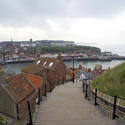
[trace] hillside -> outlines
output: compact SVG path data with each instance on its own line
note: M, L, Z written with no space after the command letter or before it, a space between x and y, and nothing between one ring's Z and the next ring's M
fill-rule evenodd
M58 47L41 47L41 51L40 49L41 53L59 53L60 52L65 53L69 52L67 53L74 53L72 52L77 53L85 53L89 54L87 53L94 54L100 54L101 52L100 48L87 46L67 46L65 47L62 46Z
M125 63L124 63L120 65L110 70L109 70L100 77L95 79L92 83L92 86L98 89L103 92L112 96L117 96L121 98L125 98Z

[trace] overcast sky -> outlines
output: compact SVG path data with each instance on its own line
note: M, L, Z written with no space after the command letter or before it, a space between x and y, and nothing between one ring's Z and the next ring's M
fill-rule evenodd
M0 41L13 39L14 40L28 40L31 38L34 40L42 39L65 40L72 40L78 43L82 44L86 44L91 43L89 44L104 45L123 45L125 41L125 0L0 0Z

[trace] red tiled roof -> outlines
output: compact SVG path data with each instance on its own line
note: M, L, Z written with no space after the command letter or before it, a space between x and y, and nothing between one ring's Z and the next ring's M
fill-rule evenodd
M39 77L35 75L31 74L26 74L26 76L31 82L35 88L35 90L37 90L43 85L43 81L42 77Z
M44 80L55 81L55 80L57 77L62 78L66 75L66 66L62 61L60 57L56 58L40 58L36 59L34 63L29 66L25 67L22 71L27 74L34 74L34 75L42 77Z
M22 74L14 75L10 77L6 80L7 84L6 88L7 88L10 94L14 97L17 102L21 101L23 99L29 95L34 91L34 89L30 82L29 81L26 77L24 73L20 73Z

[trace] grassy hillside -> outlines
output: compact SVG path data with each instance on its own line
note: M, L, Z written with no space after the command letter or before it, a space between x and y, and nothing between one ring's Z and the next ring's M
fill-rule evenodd
M3 120L4 120L0 115L0 123L1 125Z
M100 54L101 52L100 48L87 46L70 46L62 47L64 46L60 47L62 46L58 47L41 47L41 51L40 49L41 53L57 53L61 52L65 53L69 52L73 53L71 52L80 53L89 53L96 54Z
M108 71L101 76L102 77L97 78L92 82L92 86L98 89L103 92L112 96L116 96L115 95L121 98L125 98L125 63L122 64Z

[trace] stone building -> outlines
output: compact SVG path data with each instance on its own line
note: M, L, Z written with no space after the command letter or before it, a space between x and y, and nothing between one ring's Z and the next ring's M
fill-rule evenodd
M31 109L31 111L33 111L35 107L34 108L36 96L35 89L28 79L26 77L24 73L22 73L20 74L11 76L10 78L4 80L4 83L1 83L0 86L0 112L14 118L19 119L28 119L28 108L27 101L31 102L30 103Z

